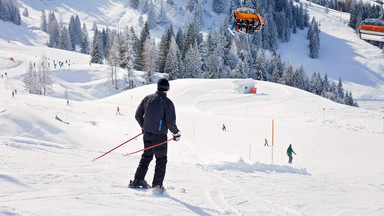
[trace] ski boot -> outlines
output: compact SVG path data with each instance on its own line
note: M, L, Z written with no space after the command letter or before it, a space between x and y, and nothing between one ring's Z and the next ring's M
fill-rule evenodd
M145 189L150 188L150 185L144 180L137 180L135 179L134 181L130 180L130 182L128 186L130 188L138 188Z
M152 187L153 188L153 192L158 194L163 193L166 189L165 190L164 186L157 185Z

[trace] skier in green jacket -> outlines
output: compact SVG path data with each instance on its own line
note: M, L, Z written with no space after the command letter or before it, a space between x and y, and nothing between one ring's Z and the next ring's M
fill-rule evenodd
M293 152L296 156L296 154L292 148L292 144L290 144L287 150L287 154L289 158L289 161L287 161L291 164L293 159L292 154Z

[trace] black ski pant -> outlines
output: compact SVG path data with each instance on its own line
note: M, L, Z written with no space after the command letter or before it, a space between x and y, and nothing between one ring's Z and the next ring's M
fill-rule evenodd
M287 156L289 157L289 162L291 165L293 158L293 156L291 155Z
M162 186L166 171L167 157L167 143L164 144L151 149L145 150L143 153L135 174L135 179L139 181L144 180L146 174L148 170L148 167L154 156L155 156L156 160L155 172L153 178L152 187L157 186L157 185ZM143 141L144 139L144 147L147 148L160 143L167 141L167 134L155 134L144 132Z

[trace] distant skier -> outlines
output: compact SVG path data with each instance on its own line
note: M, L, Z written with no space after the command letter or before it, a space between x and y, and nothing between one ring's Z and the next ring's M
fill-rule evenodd
M265 142L264 146L269 146L267 139L265 137Z
M222 127L222 131L226 131L226 127L223 123Z
M176 124L176 117L174 103L166 96L169 89L169 82L165 79L160 79L157 84L157 89L156 93L146 96L139 105L136 111L135 117L141 128L142 128L143 134L144 147L147 148L160 143L167 141L167 135L169 129L172 132L174 141L180 141L181 134ZM148 167L154 155L156 159L155 172L153 177L152 186L156 190L160 190L164 191L163 182L166 173L167 155L167 143L145 151L142 155L133 180L130 181L129 188L147 188L151 186L146 182L145 178L148 168Z
M293 152L296 156L296 154L292 148L292 144L290 144L287 150L287 154L289 158L289 161L287 161L291 164L293 159L292 154Z
M119 110L119 106L117 106L117 110L116 115L121 115L121 114Z

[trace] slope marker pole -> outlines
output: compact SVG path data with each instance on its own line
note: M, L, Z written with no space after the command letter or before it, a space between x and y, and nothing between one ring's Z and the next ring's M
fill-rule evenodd
M273 155L274 141L274 119L272 119L272 151L271 160L271 164L273 164Z

